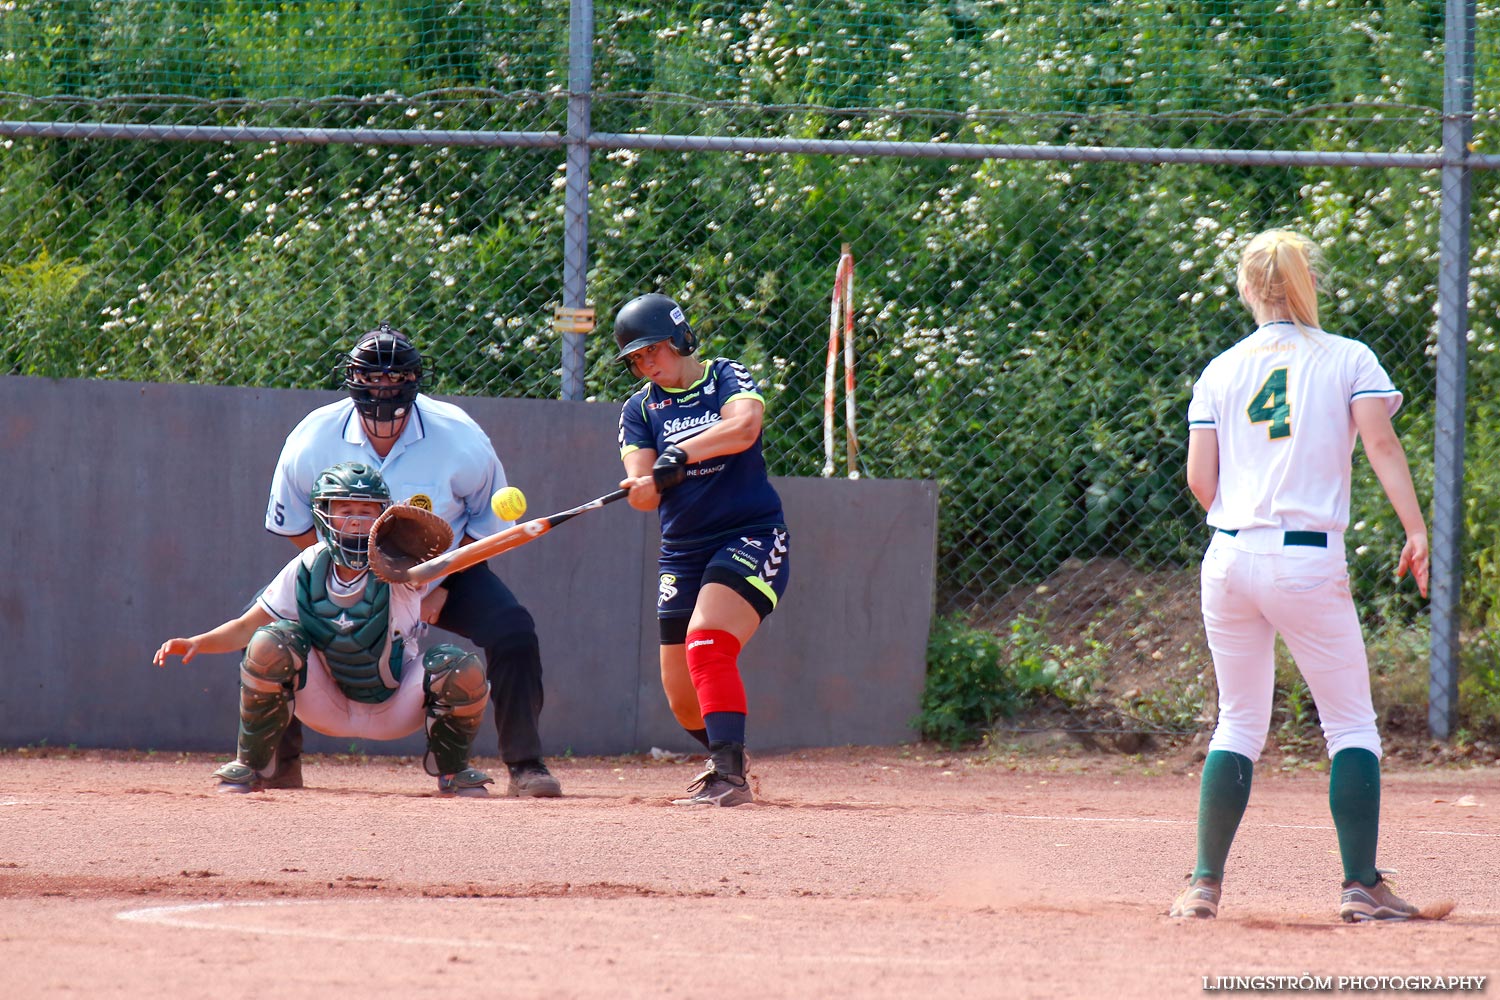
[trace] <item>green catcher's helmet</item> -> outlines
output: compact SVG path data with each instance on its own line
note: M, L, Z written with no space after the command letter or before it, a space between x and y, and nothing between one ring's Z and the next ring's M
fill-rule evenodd
M327 546L335 562L355 571L363 571L369 566L369 531L374 519L361 517L354 523L344 523L342 532L333 525L331 509L334 500L374 501L383 510L392 503L391 493L381 474L371 466L361 462L343 462L326 469L315 478L311 491L311 504L317 538Z

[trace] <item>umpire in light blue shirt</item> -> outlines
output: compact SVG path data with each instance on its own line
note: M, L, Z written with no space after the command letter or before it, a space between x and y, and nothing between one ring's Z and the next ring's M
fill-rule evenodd
M406 336L384 323L359 338L337 369L350 398L313 410L289 433L274 474L266 516L266 528L304 548L315 541L310 502L311 484L319 471L341 461L364 461L380 470L396 501L424 506L450 522L456 546L509 527L489 508L491 494L507 485L504 470L486 434L460 407L422 395L423 358ZM484 651L501 753L510 773L508 795L558 797L562 787L543 762L537 722L544 702L539 647L532 616L485 562L437 581L423 599L423 619L444 630L468 639ZM295 721L277 752L284 765L269 783L300 788L301 730Z

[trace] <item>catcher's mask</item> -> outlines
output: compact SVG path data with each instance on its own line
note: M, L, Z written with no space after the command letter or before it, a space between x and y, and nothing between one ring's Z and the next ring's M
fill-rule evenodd
M336 368L336 375L349 392L359 413L373 425L372 432L376 437L392 437L399 432L420 390L423 371L423 358L407 337L386 323L381 323L378 328L361 336L355 346Z
M392 503L390 490L379 472L369 465L359 462L343 462L326 469L316 477L311 490L311 504L317 537L327 546L334 561L351 570L362 571L369 567L369 531L379 511L369 517L346 518L343 524L335 526L332 505L337 499L379 503L381 512Z
M697 338L678 304L668 296L657 293L649 293L634 298L620 308L614 319L614 335L619 349L617 357L633 375L640 376L627 358L632 352L655 343L670 340L673 351L680 356L692 355L698 346Z

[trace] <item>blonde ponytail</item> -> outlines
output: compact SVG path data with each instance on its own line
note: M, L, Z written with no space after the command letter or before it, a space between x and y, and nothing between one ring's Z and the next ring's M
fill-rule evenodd
M1321 254L1316 244L1302 234L1289 230L1273 229L1260 233L1251 239L1242 256L1238 271L1239 285L1252 297L1272 313L1282 313L1304 332L1320 328L1317 295L1317 283L1322 271Z

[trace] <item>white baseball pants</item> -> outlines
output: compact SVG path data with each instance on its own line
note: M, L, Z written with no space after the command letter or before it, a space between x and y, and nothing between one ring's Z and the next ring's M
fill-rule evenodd
M1219 715L1209 749L1231 751L1256 761L1263 748L1270 725L1274 687L1274 646L1276 634L1281 634L1315 701L1330 758L1341 750L1358 746L1380 756L1382 751L1372 702L1367 657L1351 593L1341 533L1327 534L1327 547L1285 544L1281 529L1246 529L1233 536L1217 531L1204 557L1201 570L1201 606L1219 691Z
M294 710L296 717L313 730L328 736L386 740L399 739L424 728L426 720L424 670L420 658L408 659L404 666L400 686L386 701L376 704L352 701L342 693L318 650L312 649L308 656L306 684L294 694Z

